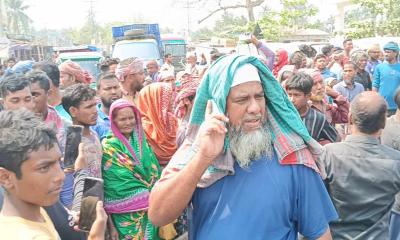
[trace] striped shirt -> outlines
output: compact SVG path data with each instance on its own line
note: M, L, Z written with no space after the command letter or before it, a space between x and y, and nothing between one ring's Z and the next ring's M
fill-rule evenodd
M335 142L338 136L338 134L336 130L328 121L325 115L318 111L312 108L309 108L308 112L303 116L302 115L302 119L308 131L312 137L313 138L317 141L327 140L331 142Z

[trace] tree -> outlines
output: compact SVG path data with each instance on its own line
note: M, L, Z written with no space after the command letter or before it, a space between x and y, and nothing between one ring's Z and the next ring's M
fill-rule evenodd
M290 34L290 33L299 29L303 29L308 28L313 26L310 20L310 18L316 15L318 11L316 7L308 3L307 0L282 0L281 3L283 7L280 12L276 12L268 9L264 9L264 13L262 17L259 22L260 27L263 31L264 37L269 40L276 41L280 40L283 37Z
M191 32L191 36L192 40L196 41L201 40L207 39L209 40L211 36L215 36L215 32L213 30L206 27L202 28L201 28L194 32Z
M7 26L8 30L13 34L26 34L31 32L30 25L32 21L25 12L29 7L29 6L25 4L23 0L6 0L7 18L8 19Z
M212 29L206 28L202 28L195 32L191 33L191 36L193 40L209 39L213 36L223 38L237 39L239 36L241 34L249 31L248 20L243 16L235 16L231 13L225 12L215 23L214 27Z
M238 9L245 9L247 12L247 16L249 21L255 21L255 17L254 10L256 7L260 7L266 0L235 0L237 1L229 0L217 0L219 1L211 0L182 0L178 3L186 8L209 8L210 12L198 21L199 24L218 13L225 12L229 10Z
M346 19L348 23L346 27L350 29L347 33L348 36L353 38L372 37L377 35L381 36L386 35L396 36L400 35L400 0L383 0L379 1L369 0L354 0L354 2L360 6L357 10L349 11L346 15Z
M248 22L246 18L243 16L235 16L231 13L225 12L221 17L220 19L215 22L214 31L218 37L235 39L236 38L242 33L247 31L246 26Z
M7 20L6 5L5 0L0 0L0 35L1 37L4 33L5 29L7 26Z

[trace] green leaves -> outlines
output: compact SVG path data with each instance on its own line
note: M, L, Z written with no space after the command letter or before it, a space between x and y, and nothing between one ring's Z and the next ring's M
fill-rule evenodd
M307 0L281 0L282 8L281 12L277 12L270 10L266 10L264 14L260 20L259 19L259 24L263 32L265 39L273 41L278 41L284 36L288 35L289 33L299 29L302 29L313 26L313 23L311 23L310 18L316 15L318 11L316 7L308 3Z
M396 36L400 34L400 0L382 0L378 1L374 0L354 0L354 3L359 4L361 7L355 10L350 11L346 13L346 20L347 26L349 30L347 34L351 37L355 38L370 37L378 35L382 36L387 35Z

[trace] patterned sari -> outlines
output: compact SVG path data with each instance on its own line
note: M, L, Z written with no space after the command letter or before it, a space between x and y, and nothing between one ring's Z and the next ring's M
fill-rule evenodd
M160 167L156 158L153 152L149 146L143 133L137 131L142 131L140 120L136 122L137 127L132 133L130 138L126 139L118 130L110 117L112 132L102 142L103 149L102 168L104 183L105 211L109 213L119 234L119 239L159 239L158 232L158 228L152 225L148 218L147 214L149 193L160 175ZM136 110L132 105L125 100L117 100L116 105L122 103L129 107ZM110 115L116 109L111 106ZM138 112L134 112L138 115Z

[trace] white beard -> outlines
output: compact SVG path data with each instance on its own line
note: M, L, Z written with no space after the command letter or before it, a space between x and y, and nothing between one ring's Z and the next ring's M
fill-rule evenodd
M266 154L268 158L272 157L273 151L272 136L265 125L264 125L259 129L248 133L244 133L240 127L231 129L230 142L230 147L231 151L235 158L241 168L247 168L253 160L257 160L261 158L262 154Z

